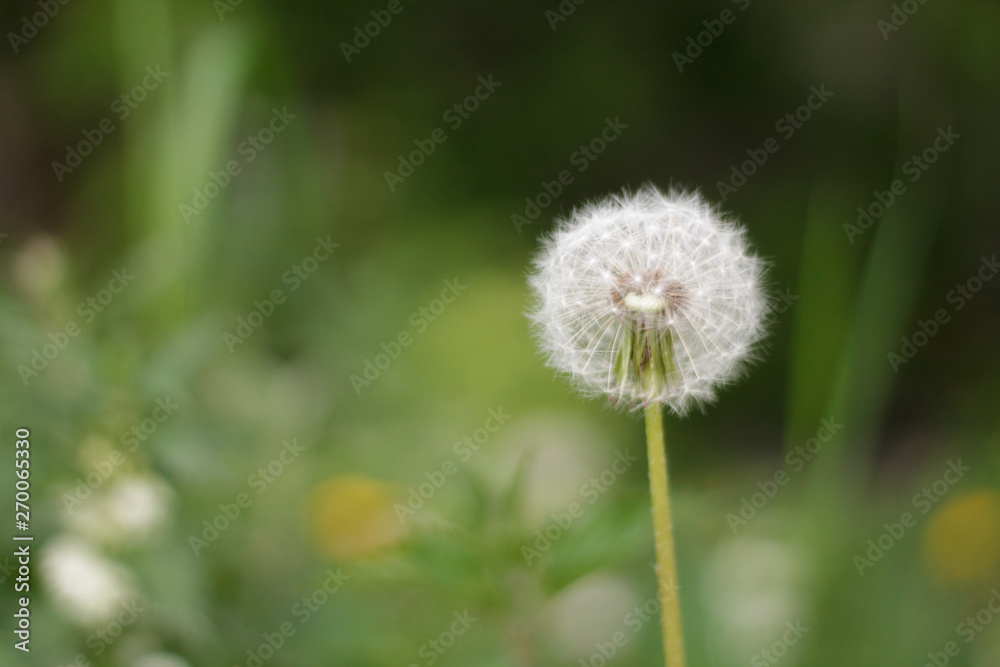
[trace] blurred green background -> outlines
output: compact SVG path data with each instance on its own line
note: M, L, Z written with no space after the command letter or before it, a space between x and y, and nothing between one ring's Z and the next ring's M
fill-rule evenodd
M583 200L647 183L697 189L742 220L760 253L771 261L772 329L763 362L704 415L666 420L690 665L1000 665L1000 450L996 272L1000 7L995 2L723 2L291 3L44 0L3 4L0 67L0 355L4 505L13 516L15 428L31 432L32 652L14 650L14 517L5 520L1 567L4 665L352 665L662 665L642 427L636 418L581 399L536 356L525 317L525 273L539 235Z

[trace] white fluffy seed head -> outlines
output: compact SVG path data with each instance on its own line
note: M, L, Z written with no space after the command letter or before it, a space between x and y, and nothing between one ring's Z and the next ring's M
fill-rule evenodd
M696 194L673 192L666 196L651 185L631 194L627 192L587 204L559 222L553 233L544 239L529 281L535 297L529 314L548 364L569 377L587 395L606 395L615 402L635 407L657 401L680 416L715 399L717 389L738 379L763 335L767 306L762 287L765 263L748 248L742 227L727 220ZM654 371L659 381L649 380Z

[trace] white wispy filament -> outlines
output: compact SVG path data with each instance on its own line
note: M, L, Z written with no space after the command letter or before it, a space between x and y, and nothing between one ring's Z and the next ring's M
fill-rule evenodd
M535 301L529 313L549 365L569 375L587 395L604 395L633 407L659 401L680 416L715 399L717 388L737 380L763 334L767 305L761 288L765 264L747 247L744 228L723 218L697 194L673 193L665 195L650 185L633 194L625 193L587 204L557 224L555 231L544 240L530 279Z

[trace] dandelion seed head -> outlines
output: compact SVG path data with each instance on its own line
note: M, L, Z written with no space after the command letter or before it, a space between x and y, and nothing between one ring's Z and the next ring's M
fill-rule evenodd
M722 216L697 194L677 192L664 194L651 185L632 193L626 192L587 204L557 223L556 229L544 239L530 279L534 300L529 312L540 346L550 365L570 378L587 395L606 395L613 403L636 407L656 402L680 415L714 401L718 388L736 381L752 358L763 335L766 304L762 288L765 263L748 248L743 228ZM655 373L663 382L649 381Z

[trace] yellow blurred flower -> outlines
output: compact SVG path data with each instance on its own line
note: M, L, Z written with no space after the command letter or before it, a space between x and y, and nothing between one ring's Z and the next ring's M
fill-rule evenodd
M393 512L393 488L387 483L361 476L343 475L329 478L318 485L311 493L311 522L314 539L324 554L339 559L358 560L370 557L398 543L405 535L405 528Z
M930 572L946 583L955 584L967 584L991 579L1000 564L1000 493L993 491L979 491L962 495L946 503L931 519L924 534L923 549L925 563Z

